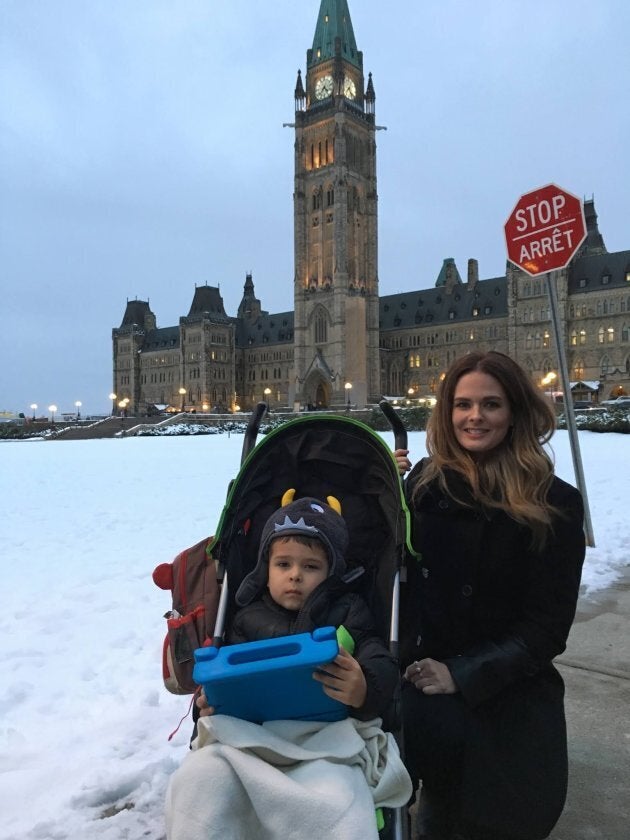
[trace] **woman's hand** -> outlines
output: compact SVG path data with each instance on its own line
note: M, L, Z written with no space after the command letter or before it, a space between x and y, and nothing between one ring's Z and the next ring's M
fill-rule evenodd
M199 710L199 716L206 716L213 715L215 711L214 707L209 706L203 687L195 701L196 705Z
M328 696L354 708L359 708L364 704L367 694L367 684L362 670L357 660L340 646L338 656L331 662L313 673L313 678L322 684L324 693Z
M409 469L410 471L412 465L410 459L407 457L409 450L405 449L397 449L393 453L397 463L399 473L402 477Z
M448 666L441 662L429 658L425 658L408 666L403 677L426 695L442 694L453 694L458 692L458 688L452 677Z

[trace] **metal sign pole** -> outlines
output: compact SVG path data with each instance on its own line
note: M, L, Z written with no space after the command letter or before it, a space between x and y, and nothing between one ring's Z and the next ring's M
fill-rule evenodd
M595 547L594 537L578 438L565 349L563 333L558 315L558 301L555 283L555 272L546 272L546 281L550 304L551 319L564 397L564 408L570 442L576 482L584 503L584 527L587 546Z

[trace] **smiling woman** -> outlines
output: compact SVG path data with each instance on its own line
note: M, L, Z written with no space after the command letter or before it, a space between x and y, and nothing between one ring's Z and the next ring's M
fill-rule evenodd
M459 379L456 386L453 404L452 418L455 435L459 444L473 456L488 452L501 443L508 433L512 417L508 399L501 384L491 375L476 371L472 371Z
M427 427L427 449L431 458L419 461L407 480L406 491L413 517L413 542L421 557L420 563L410 562L401 623L401 661L404 671L403 710L406 760L413 779L421 781L419 834L428 840L464 835L471 840L537 840L548 835L562 811L566 791L567 757L562 680L551 661L563 651L574 616L585 550L582 500L577 490L554 476L552 463L544 448L556 426L552 407L524 370L504 353L469 353L453 363L441 384L436 405ZM401 449L395 453L402 467L407 453Z

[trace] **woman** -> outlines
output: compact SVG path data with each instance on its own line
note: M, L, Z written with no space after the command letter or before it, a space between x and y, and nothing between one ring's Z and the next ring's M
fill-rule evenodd
M555 428L554 411L523 370L505 354L473 352L456 361L446 373L426 432L429 457L416 464L405 485L413 518L413 540L421 558L410 567L401 624L401 655L404 672L403 708L406 761L412 778L422 780L419 816L421 837L427 840L540 840L547 837L562 811L566 795L567 763L563 681L551 662L563 649L574 617L585 550L582 499L577 490L553 475L553 465L544 448ZM405 449L395 452L402 473L410 466Z

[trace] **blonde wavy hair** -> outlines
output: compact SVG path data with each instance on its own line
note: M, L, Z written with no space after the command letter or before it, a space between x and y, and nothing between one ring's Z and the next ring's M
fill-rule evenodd
M456 360L450 367L440 385L436 405L427 424L427 448L430 458L413 490L414 497L430 482L437 479L443 490L453 496L453 492L447 485L445 469L455 470L466 478L476 501L485 507L503 510L515 520L531 529L533 546L540 549L544 544L556 509L547 502L547 494L554 477L553 461L544 448L555 431L556 423L553 408L525 371L507 355L495 351L470 353ZM492 376L500 383L508 400L513 423L503 441L483 456L475 458L459 444L455 435L452 417L455 390L460 377L475 371ZM471 504L458 498L461 504Z

